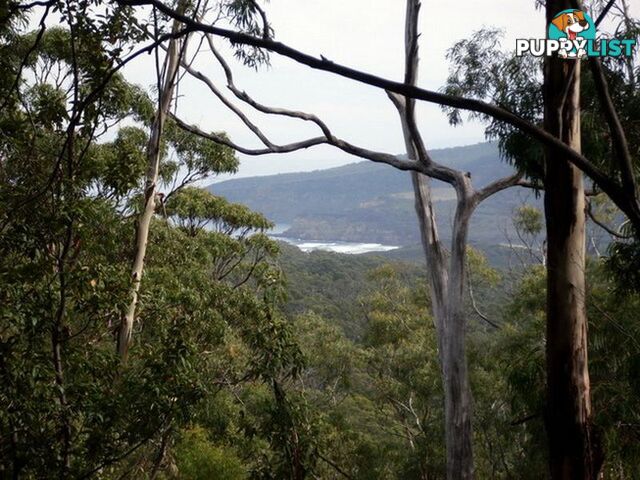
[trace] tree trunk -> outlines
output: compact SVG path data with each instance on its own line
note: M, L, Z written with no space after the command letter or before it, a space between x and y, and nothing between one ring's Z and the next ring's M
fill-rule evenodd
M445 398L445 438L447 462L447 479L452 480L474 478L473 456L472 397L469 384L465 345L466 331L466 319L463 300L466 269L466 249L469 220L476 204L469 196L470 189L466 188L459 189L457 206L453 229L451 256L448 270L444 264L443 248L437 232L428 178L420 174L412 173L416 210L421 229L423 247L427 261L433 314L435 320Z
M445 433L447 476L449 480L474 479L473 467L471 394L469 385L465 346L466 318L463 309L463 300L467 235L469 219L475 205L471 197L471 186L466 177L460 175L459 179L464 184L455 186L458 200L453 231L452 248L449 269L446 268L446 260L442 243L439 238L428 176L413 171L411 175L414 190L415 206L421 232L422 243L427 263L432 307L436 329L445 400ZM417 29L420 0L407 0L405 31L405 84L417 84L418 56L418 33ZM400 115L406 151L410 158L418 158L417 140L411 132L410 123L415 122L414 113L415 100L389 94Z
M170 108L176 83L180 60L187 38L182 41L172 38L169 43L163 67L164 81L159 94L159 104L150 132L146 155L147 159L147 169L145 182L144 203L143 210L138 220L136 230L135 252L132 271L131 299L126 312L122 319L119 331L117 350L122 364L127 362L139 293L144 266L150 225L155 211L158 179L161 152L160 143L165 121ZM180 25L176 21L172 30L177 31ZM183 4L177 9L184 10Z
M471 396L465 350L466 322L463 298L466 269L465 265L468 224L475 205L468 195L458 193L458 203L454 222L450 266L446 268L442 244L438 236L429 182L429 178L413 171L412 176L414 191L416 212L418 217L429 277L430 295L436 329L445 398L445 437L447 461L447 479L473 479L473 456L472 441L473 437ZM414 150L411 142L407 147L409 154Z
M458 187L457 192L457 205L452 234L452 243L449 276L447 315L443 331L443 360L442 364L444 379L447 462L447 476L448 480L470 479L474 478L473 453L472 407L465 346L466 334L466 316L464 310L464 289L466 269L466 249L469 220L474 208L473 202L468 194L471 189Z
M414 203L420 229L422 246L425 255L429 279L430 296L431 300L435 326L439 345L439 352L442 352L443 324L446 317L446 300L448 296L448 272L445 266L445 256L442 244L439 238L431 193L430 178L417 172L412 172L411 175L414 193ZM416 155L412 143L407 143L406 148L409 155ZM402 129L408 134L405 127Z
M587 352L587 321L585 303L585 203L582 173L554 150L547 149L545 172L545 209L548 247L547 280L547 337L546 346L547 368L547 400L545 418L548 438L550 471L553 479L598 479L602 457L594 439L591 422L592 417ZM580 124L580 62L553 57L546 60L545 67L544 94L545 106L545 129L579 152L581 147ZM571 8L570 2L563 0L551 0L546 3L548 23L560 10Z
M438 235L428 177L414 172L412 178L414 189L416 211L419 221L429 277L430 295L436 329L445 398L445 438L447 462L447 476L449 480L474 478L472 439L473 441L471 392L469 383L465 344L466 332L466 319L463 299L466 270L466 251L468 224L475 205L467 196L458 196L458 203L454 222L451 255L449 269L446 268L443 247Z

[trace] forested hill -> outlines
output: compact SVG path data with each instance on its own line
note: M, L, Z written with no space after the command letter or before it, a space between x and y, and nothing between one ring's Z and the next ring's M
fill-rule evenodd
M290 225L287 236L310 240L373 242L397 245L411 245L419 242L413 203L413 193L409 174L384 165L364 161L345 166L318 171L238 179L213 184L208 187L211 191L232 201L243 203L260 212L277 223ZM495 196L482 204L474 215L470 229L472 242L482 247L504 243L508 236L513 236L511 219L514 209L526 199L532 200L530 192L514 189ZM481 186L512 171L510 166L500 159L497 146L492 142L432 151L434 160L470 172L475 186ZM452 189L439 182L434 182L434 193L439 213L439 225L444 239L449 237L454 202Z

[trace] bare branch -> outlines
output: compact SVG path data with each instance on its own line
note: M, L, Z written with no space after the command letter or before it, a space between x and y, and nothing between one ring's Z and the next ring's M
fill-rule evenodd
M549 148L555 149L590 177L632 221L635 227L640 231L640 204L637 198L630 198L621 190L620 185L580 153L540 127L505 109L479 100L440 93L397 82L332 62L323 57L317 58L276 41L257 37L239 32L197 22L190 18L177 12L159 0L115 0L120 4L132 6L152 5L165 14L185 24L188 30L207 33L226 38L237 44L248 45L269 50L312 68L333 73L355 81L387 90L415 99L484 114L511 125L526 133Z
M252 156L258 156L276 153L288 153L314 146L328 143L325 137L317 137L302 141L283 145L277 145L270 142L268 147L261 149L252 149L243 147L235 143L223 135L212 132L208 133L193 125L190 125L173 114L169 115L176 123L182 129L198 136L212 141L218 144L224 145L244 154Z
M462 173L433 161L429 155L417 125L413 111L409 111L408 107L412 102L412 100L392 92L387 91L387 94L399 113L405 136L405 143L408 148L407 155L417 157L422 168L418 171L430 177L446 182L455 187L462 184L461 179Z
M474 193L474 201L476 204L480 203L489 197L501 191L514 186L519 185L523 178L524 173L520 171L513 175L499 179L491 183Z
M633 162L624 130L610 94L606 78L604 73L602 64L599 59L595 57L590 57L589 63L600 102L611 133L614 150L614 158L618 160L622 181L623 188L629 196L636 198L637 192L637 187L633 167Z
M480 311L477 305L474 293L473 283L470 277L467 282L468 284L468 288L469 296L471 300L471 304L473 309L478 316L482 320L492 327L496 329L501 329L501 326L496 323L492 321L484 314Z
M180 65L191 75L206 85L212 93L244 123L261 141L266 147L271 148L275 147L256 125L238 108L226 98L209 78L201 72L195 69L187 62L183 60Z
M265 114L285 116L315 123L320 128L327 138L332 138L331 131L325 123L315 115L303 112L280 108L267 106L256 101L245 92L238 88L235 84L231 69L225 59L215 47L212 40L211 35L206 35L210 49L220 64L224 71L227 82L227 88L240 100L248 104L255 109Z
M598 219L592 209L591 201L587 200L586 205L586 212L589 217L593 222L615 238L622 239L629 239L632 237L629 235L624 235L619 232L614 230L603 222Z
M335 137L327 125L315 115L287 109L271 107L259 103L254 100L245 92L240 90L234 85L232 72L227 63L209 39L210 48L224 69L229 89L240 99L261 112L268 114L285 116L315 123L324 132L324 137L317 137L302 141L283 145L276 145L236 106L226 98L209 78L201 72L196 70L186 63L182 65L190 74L204 83L230 110L236 114L251 131L255 133L266 147L265 149L249 149L236 144L222 135L204 132L197 127L190 125L173 115L174 119L180 127L199 136L230 147L240 152L248 155L257 156L273 153L288 153L322 144L328 144L336 147L352 155L380 163L385 163L402 170L409 170L420 171L423 167L416 161L411 159L405 160L399 156L370 150L354 145L339 138Z
M171 118L177 123L179 127L201 137L229 147L241 153L253 156L257 156L275 153L288 153L322 144L327 144L332 145L352 155L379 163L384 163L405 171L420 171L422 167L419 162L409 159L404 159L400 156L369 150L352 144L343 140L333 137L329 140L324 137L317 137L302 141L280 146L274 144L271 148L259 149L251 149L240 146L236 144L224 136L216 133L207 133L195 126L188 124L174 115L170 114Z

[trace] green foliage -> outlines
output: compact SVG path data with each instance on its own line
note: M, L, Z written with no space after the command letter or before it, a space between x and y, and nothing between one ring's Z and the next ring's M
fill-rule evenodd
M401 266L383 265L366 275L365 289L359 300L359 313L364 330L361 340L349 339L340 328L315 314L304 315L297 318L297 336L306 359L307 368L299 386L308 398L318 426L320 460L314 472L321 478L333 478L340 469L351 477L359 479L377 479L442 478L443 462L440 399L441 391L434 332L424 299L425 284L421 283L411 288L404 283L405 276Z
M637 290L621 292L613 288L615 284L599 263L590 267L591 279L588 304L590 344L590 370L592 382L594 410L604 448L609 458L608 469L612 476L628 474L632 478L637 478L638 473L636 467L640 453L638 446L640 418L640 391L638 379L640 372L640 327L637 322L640 300Z
M194 433L204 405L243 394L254 396L261 386L288 379L300 369L301 358L287 321L276 309L283 296L282 276L275 262L278 246L262 233L271 224L259 215L206 193L206 219L215 222L217 229L189 232L179 226L198 214L190 203L198 191L186 188L193 181L236 168L238 162L232 151L168 129L160 149L169 209L182 202L167 219L161 206L151 226L144 279L140 293L135 339L126 368L118 363L114 333L130 300L135 208L143 187L148 137L145 129L154 107L146 93L115 75L94 95L112 61L97 34L104 26L78 20L89 6L84 3L60 14L68 21L73 16L76 39L63 28L46 29L45 34L7 35L2 47L32 53L11 95L21 99L0 112L0 390L0 436L4 439L0 448L0 473L18 478L121 478L125 475L148 479L160 461L162 470L170 472L163 459L171 457L175 434L185 432L181 453L185 455L184 471L205 478L217 469L221 478L246 478L249 471L269 470L269 464L258 465L258 455L275 456L286 447L265 428L247 442L256 458L246 454L234 460L227 440L246 437L239 428L231 429L227 438L210 445ZM239 425L245 412L236 406L230 408L230 424ZM274 418L271 410L259 409L253 413L261 421ZM290 418L289 428L303 429L304 418ZM115 133L109 141L99 141L102 134L110 129ZM4 92L10 89L11 75L2 78ZM272 406L278 404L275 394L267 389Z
M615 280L617 289L626 292L631 292L638 291L640 287L640 243L636 240L628 241L617 241L611 244L609 248L609 255L607 259L607 265L612 276Z
M211 175L235 171L239 162L232 151L186 133L169 120L161 142L161 194L152 224L129 363L124 368L116 359L114 334L130 299L130 277L135 216L143 194L149 126L156 106L148 93L117 74L108 77L124 53L151 35L148 20L115 3L84 2L55 3L53 9L73 31L59 26L25 34L27 15L14 9L15 2L0 5L0 351L0 476L23 478L305 479L443 479L444 469L442 392L437 345L422 268L413 265L389 264L382 258L301 252L277 244L264 233L273 225L262 214L190 185ZM474 394L476 467L478 478L540 478L546 470L543 427L545 278L542 267L533 267L517 278L494 270L477 250L468 251L470 277L481 305L501 327L498 331L472 321L469 334L470 374ZM637 245L632 239L615 243L605 266L595 260L589 267L590 356L595 420L607 452L607 476L635 479L639 443L640 367ZM540 119L539 64L488 52L498 35L487 30L453 48L449 92L489 98L535 122ZM492 123L487 132L535 178L541 152L517 132ZM595 95L585 95L585 149L603 166L611 150ZM256 2L232 0L217 5L229 23L249 33L271 36ZM625 125L633 125L640 107L625 65L605 65ZM337 192L346 185L350 196L330 195L343 212L378 200L353 191L353 178L338 180L334 173L320 173ZM540 213L528 206L517 212L516 226L529 236L541 230ZM268 60L263 51L237 48L238 56L252 67ZM397 190L387 190L392 217L404 207ZM602 205L598 213L615 222L617 214ZM465 166L468 149L451 159ZM159 16L158 32L167 32L167 18ZM635 156L639 137L631 130L630 141ZM585 92L594 89L585 77Z
M353 257L323 254L312 261L313 255L285 251L285 273L296 275L295 289L306 291L323 277L326 297L309 295L297 308L307 312L325 312L335 317L308 313L296 318L296 335L306 359L306 368L299 388L309 400L317 428L320 460L314 472L321 478L337 477L336 466L354 478L417 478L425 468L431 478L443 478L442 399L435 341L423 289L417 283L419 277L406 276L406 267L383 265L372 269L366 266L367 255L356 261ZM479 305L501 329L481 327L471 320L468 349L474 408L476 473L481 478L510 478L537 479L546 472L547 464L543 411L545 391L545 268L539 264L522 273L494 271L478 251L469 251L469 266ZM638 310L636 295L618 292L602 263L591 262L589 269L590 364L596 422L609 452L607 471L612 478L633 475L636 456L634 440L637 436L637 380L638 333L634 319ZM334 314L324 306L339 301L331 294L330 281L340 270L339 258L358 282L358 308ZM406 407L409 399L417 415L427 414L421 430L415 428L415 417ZM361 324L360 336L346 335L357 321ZM334 264L326 261L318 268L320 257L334 258ZM343 290L349 299L353 292ZM414 447L407 441L413 435Z
M496 287L499 283L501 279L500 273L490 265L484 254L472 247L468 246L466 254L469 277L474 279L474 281L478 281L485 287Z
M135 127L122 127L117 133L117 138L113 142L94 145L94 165L100 185L103 191L107 191L118 197L124 196L140 185L140 179L144 176L146 165L146 158L144 153L148 139L147 133L142 129Z
M227 234L240 233L243 237L249 230L264 231L274 225L261 215L240 204L231 204L222 197L215 196L207 191L196 187L187 187L176 193L166 204L166 212L171 217L175 217L181 226L192 235L206 227L210 230Z
M184 480L242 480L248 478L247 473L240 460L232 449L214 445L208 438L205 431L201 428L193 428L182 433L174 452L178 474L177 478Z
M588 269L588 303L590 370L593 408L597 432L607 453L606 474L612 478L636 478L638 421L640 400L637 385L637 360L640 353L639 333L636 320L639 305L637 293L618 293L601 262L590 262ZM502 373L506 381L502 401L508 401L505 420L509 442L501 447L502 451L512 451L515 456L507 463L511 475L517 478L537 478L546 467L545 438L543 418L545 387L544 357L545 353L544 325L545 317L545 276L543 267L537 266L524 276L505 314L506 321L487 359L487 366Z
M542 212L536 208L530 205L525 205L518 208L515 215L514 222L516 228L525 234L530 236L534 236L540 234L544 226Z
M540 60L531 56L516 57L500 50L501 31L484 29L474 33L471 38L459 41L447 52L447 59L451 62L450 73L443 91L448 94L488 100L534 123L538 123L542 115L541 74L542 65ZM498 140L501 152L505 159L521 168L533 179L541 179L542 148L517 129L486 115L473 113L471 118L479 118L488 124L485 132L488 139ZM459 110L446 107L450 122L454 125L459 125L462 121Z
M238 29L251 35L268 39L273 36L273 30L268 22L267 18L258 2L253 0L223 0L220 4L221 11L225 13L230 22ZM251 68L257 68L261 65L265 64L269 65L269 55L268 51L255 47L243 45L234 45L235 49L235 57Z
M234 173L237 171L238 161L234 153L231 149L185 131L179 128L172 119L168 119L165 125L163 140L169 143L179 159L181 166L187 170L191 175L197 174L201 175L211 171L219 173Z
M485 29L474 33L472 37L458 42L449 51L447 57L451 61L450 74L444 91L450 94L476 98L491 102L516 114L534 124L542 124L543 106L541 61L531 56L516 57L512 52L500 51L500 32ZM588 68L582 68L581 73L581 103L582 151L590 160L613 176L617 176L618 163L611 160L615 157L606 120L592 76ZM615 106L618 112L629 142L630 151L636 160L640 138L634 126L638 120L640 96L636 87L637 67L632 60L626 63L610 58L604 61L604 69ZM532 179L538 181L542 180L543 148L536 142L531 142L528 136L514 128L485 115L471 114L487 123L486 136L491 139L497 139L504 157L524 170ZM452 124L459 124L461 120L459 110L446 108ZM621 32L630 24L622 22Z
M338 255L320 251L304 253L293 247L282 244L283 255L281 261L282 268L287 274L287 304L284 311L291 316L313 312L342 327L349 338L358 338L362 336L364 325L358 304L359 297L365 293L367 271L384 263L385 259L376 259L366 256ZM417 274L418 269L414 268L411 273Z

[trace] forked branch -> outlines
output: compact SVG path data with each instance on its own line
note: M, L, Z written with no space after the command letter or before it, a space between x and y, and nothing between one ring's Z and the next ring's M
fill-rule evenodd
M555 149L591 178L631 220L636 228L640 232L640 204L637 198L628 196L618 183L584 156L542 128L513 113L502 108L479 100L440 93L390 80L336 63L323 57L317 58L295 49L283 43L198 22L176 11L159 0L116 0L119 4L131 6L153 6L166 15L184 24L188 30L206 33L225 38L234 43L262 48L281 55L312 68L333 73L369 85L381 88L414 99L484 114L513 126L527 134L549 148Z

